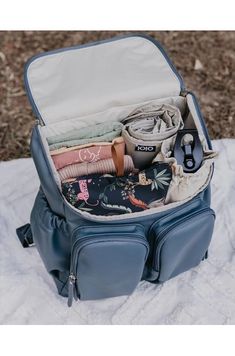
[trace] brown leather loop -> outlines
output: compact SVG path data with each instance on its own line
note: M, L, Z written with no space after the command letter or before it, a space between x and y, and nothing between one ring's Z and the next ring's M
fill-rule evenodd
M123 150L122 146L118 143L115 142L112 146L111 150L112 154L112 159L113 159L116 170L116 175L119 176L123 176L124 174L124 157Z

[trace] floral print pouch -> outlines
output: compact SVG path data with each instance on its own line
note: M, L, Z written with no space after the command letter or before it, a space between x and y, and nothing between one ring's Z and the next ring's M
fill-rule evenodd
M78 209L97 215L112 215L139 212L149 208L149 204L156 202L164 205L165 199L172 176L172 172L170 166L166 163L156 162L148 168L137 173L132 173L119 177L108 174L102 175L94 174L87 176L79 177L69 182L62 183L62 191L68 202Z

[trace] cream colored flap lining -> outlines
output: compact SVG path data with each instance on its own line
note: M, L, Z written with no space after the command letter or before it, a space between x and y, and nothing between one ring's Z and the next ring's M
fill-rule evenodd
M26 70L26 85L30 99L45 124L51 124L103 111L113 107L128 105L160 98L180 95L181 85L179 78L161 51L151 40L138 36L130 36L108 42L102 42L94 45L51 52L39 56L30 61Z

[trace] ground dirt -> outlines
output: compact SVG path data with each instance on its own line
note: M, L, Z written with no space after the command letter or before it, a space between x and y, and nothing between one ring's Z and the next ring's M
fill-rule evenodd
M227 137L235 137L235 83L234 79L235 59L235 32L214 32L150 31L146 33L159 40L166 50L184 79L187 88L195 92L198 98L212 139L217 139ZM41 52L63 47L71 46L112 37L118 34L128 33L117 31L80 31L76 32L66 31L50 31L44 32L38 31L0 32L0 160L6 160L30 156L29 145L31 130L34 123L34 119L31 108L26 97L23 82L23 73L24 65L28 58Z

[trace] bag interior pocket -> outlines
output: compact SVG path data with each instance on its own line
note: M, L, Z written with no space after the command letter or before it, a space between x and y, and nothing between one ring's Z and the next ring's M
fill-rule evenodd
M69 298L68 303L70 307L73 297L78 297L83 300L90 300L131 294L141 279L149 250L149 246L145 234L143 226L139 225L119 225L115 226L111 225L98 225L100 226L83 227L76 229L73 234L73 240L71 256L71 264L69 284Z
M215 215L213 210L208 207L204 207L199 210L192 211L183 215L180 219L178 214L173 214L156 222L152 227L150 231L150 237L152 248L152 254L150 263L153 270L153 276L155 276L155 282L163 282L199 264L206 254L212 236L214 225Z

